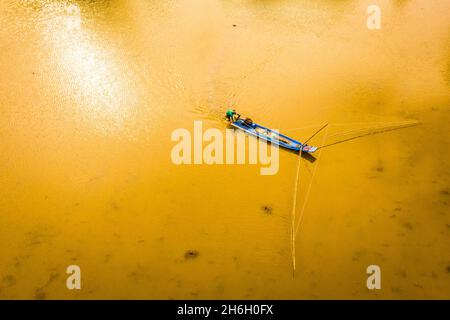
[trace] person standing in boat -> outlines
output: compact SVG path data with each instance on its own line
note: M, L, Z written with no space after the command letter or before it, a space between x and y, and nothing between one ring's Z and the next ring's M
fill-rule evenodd
M237 113L235 109L228 109L226 113L226 117L228 121L233 122L234 122L240 118L240 114L237 114Z

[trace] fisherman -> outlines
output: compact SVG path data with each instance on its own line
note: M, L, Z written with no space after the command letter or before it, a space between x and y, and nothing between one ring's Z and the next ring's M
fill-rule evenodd
M240 114L237 114L236 110L234 109L228 109L226 113L226 117L228 121L233 122L234 122L240 118Z

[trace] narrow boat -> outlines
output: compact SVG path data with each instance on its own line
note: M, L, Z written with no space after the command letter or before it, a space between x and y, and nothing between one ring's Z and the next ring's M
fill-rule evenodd
M231 123L231 127L232 126L238 129L242 130L248 134L259 138L287 149L299 152L300 151L308 153L312 153L316 151L318 147L309 146L275 131L255 123L253 123L250 119L242 120L244 119L239 119Z

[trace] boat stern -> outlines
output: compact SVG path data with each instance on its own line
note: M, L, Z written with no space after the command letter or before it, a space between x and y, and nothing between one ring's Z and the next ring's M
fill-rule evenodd
M302 152L312 153L316 151L318 148L313 146L305 145L303 146L302 147Z

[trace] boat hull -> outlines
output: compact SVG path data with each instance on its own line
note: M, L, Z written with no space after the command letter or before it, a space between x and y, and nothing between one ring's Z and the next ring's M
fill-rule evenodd
M287 149L299 152L301 150L303 152L312 153L316 151L317 147L305 145L298 141L282 134L260 125L255 123L251 125L247 124L241 119L231 123L232 126L245 132L248 134Z

